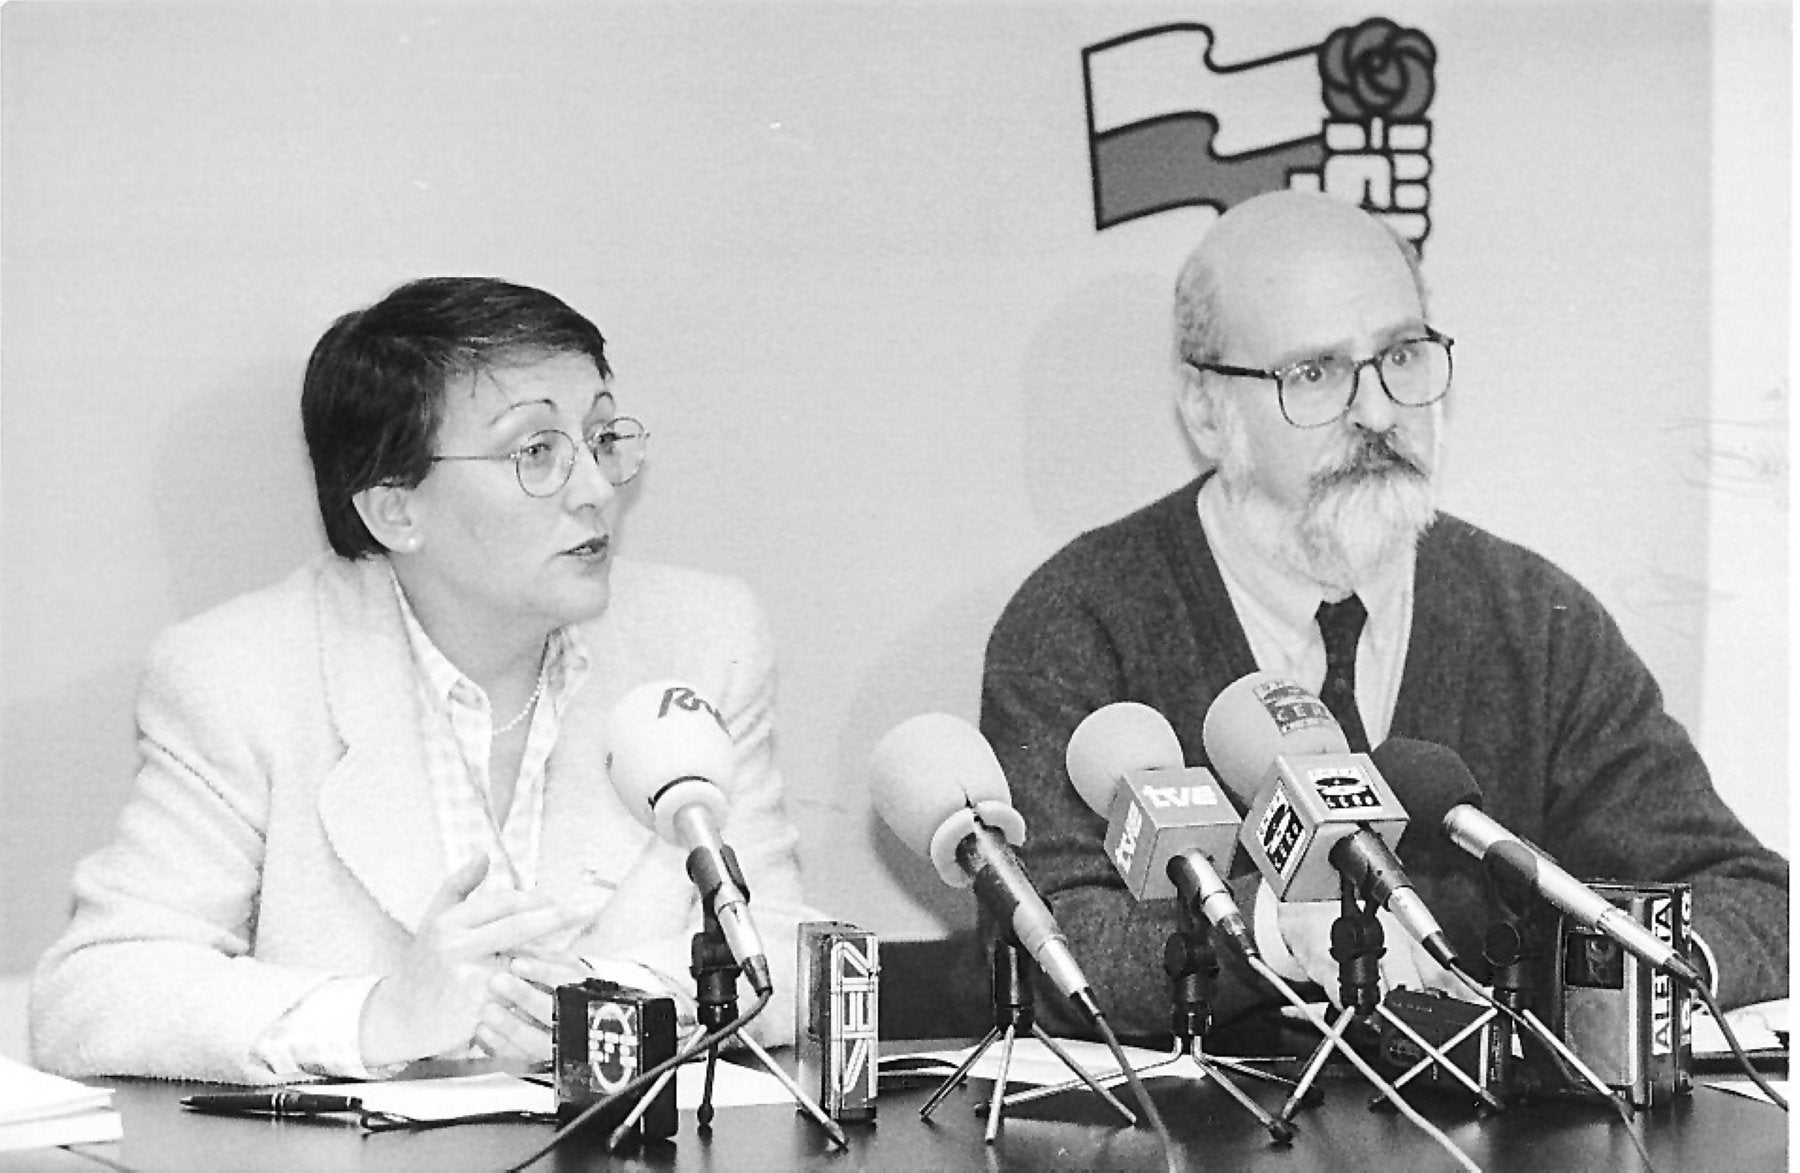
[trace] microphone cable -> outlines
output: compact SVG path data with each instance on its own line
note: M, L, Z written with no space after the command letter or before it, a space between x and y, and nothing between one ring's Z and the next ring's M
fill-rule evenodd
M1562 1066L1603 1096L1617 1114L1646 1169L1654 1173L1654 1165L1647 1150L1633 1125L1632 1116L1628 1106L1614 1090L1599 1080L1598 1076L1567 1049L1559 1039L1532 1013L1520 1014L1494 997L1461 963L1452 966L1452 972L1487 1005L1543 1043Z
M1480 1167L1444 1133L1424 1117L1350 1045L1328 1025L1315 1009L1304 1001L1293 988L1258 955L1245 957L1251 967L1303 1014L1309 1023L1326 1038L1332 1039L1335 1046L1379 1092L1395 1105L1398 1111L1445 1150L1468 1173L1481 1173Z
M1690 989L1699 996L1716 1021L1733 1055L1742 1069L1759 1090L1784 1112L1790 1110L1787 1102L1755 1067L1733 1031L1724 1012L1719 1007L1712 992L1702 983L1690 983Z
M766 1007L773 995L769 992L758 992L748 1012L697 1038L674 1055L633 1078L617 1091L596 1101L556 1131L550 1140L521 1161L507 1168L506 1173L520 1173L549 1153L607 1108L647 1087L665 1074L736 1035Z
M1172 1173L1178 1170L1176 1146L1167 1126L1133 1066L1129 1061L1117 1037L1089 990L1078 991L1075 999L1096 1027L1124 1075L1135 1097L1144 1111L1164 1150L1166 1164ZM1001 1094L1005 1089L996 1089L996 1094Z

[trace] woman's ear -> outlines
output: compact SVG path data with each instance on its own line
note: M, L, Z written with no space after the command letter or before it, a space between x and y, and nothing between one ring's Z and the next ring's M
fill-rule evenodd
M412 553L419 549L423 541L420 504L413 489L385 482L362 490L353 496L354 505L371 535L391 553Z

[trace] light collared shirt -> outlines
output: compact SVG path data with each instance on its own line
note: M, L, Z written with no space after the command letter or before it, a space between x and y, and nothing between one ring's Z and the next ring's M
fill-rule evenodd
M1209 545L1258 667L1290 678L1318 695L1326 673L1325 646L1315 615L1321 603L1338 601L1327 597L1320 585L1271 560L1244 531L1245 522L1217 476L1206 479L1197 497L1197 511ZM1371 746L1385 741L1394 715L1409 642L1414 600L1414 559L1409 555L1379 569L1366 581L1351 584L1368 612L1356 653L1356 700Z
M489 767L496 722L485 692L445 657L425 633L396 579L395 587L417 673L427 773L445 857L451 871L479 855L487 855L490 866L482 887L499 885L525 891L535 887L547 762L559 734L561 713L590 670L590 658L574 628L560 628L547 639L541 668L542 692L530 715L524 750L511 802L497 827L493 815L493 790Z

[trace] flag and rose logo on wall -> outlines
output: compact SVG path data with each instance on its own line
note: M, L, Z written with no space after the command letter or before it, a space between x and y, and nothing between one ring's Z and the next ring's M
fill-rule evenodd
M1222 211L1261 192L1286 188L1319 191L1351 200L1388 221L1397 232L1421 249L1430 229L1431 124L1426 116L1435 92L1436 47L1425 34L1377 17L1334 32L1321 43L1235 64L1215 62L1213 29L1188 22L1143 29L1082 50L1096 230L1174 208L1205 205Z

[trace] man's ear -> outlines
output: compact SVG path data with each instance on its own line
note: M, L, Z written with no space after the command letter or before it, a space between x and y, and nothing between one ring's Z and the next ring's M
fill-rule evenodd
M375 540L392 553L410 553L418 550L423 540L419 503L412 489L388 483L369 487L354 495L353 502L361 518Z
M1190 438L1198 452L1210 462L1217 463L1225 449L1223 422L1220 418L1221 404L1216 387L1207 386L1207 375L1187 363L1180 365L1181 383L1177 392L1177 408Z

